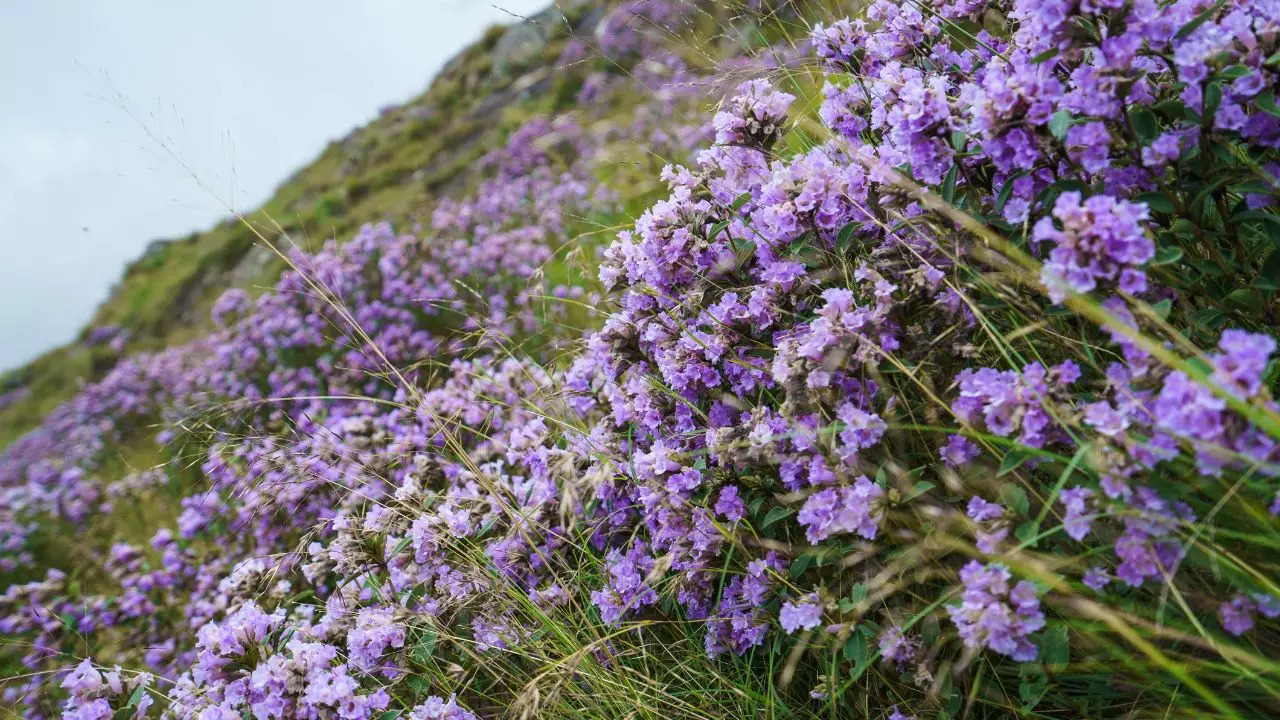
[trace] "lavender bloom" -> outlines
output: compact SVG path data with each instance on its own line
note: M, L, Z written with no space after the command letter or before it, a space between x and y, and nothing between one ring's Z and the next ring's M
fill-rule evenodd
M893 666L899 670L905 670L916 661L922 646L922 640L917 636L906 636L900 627L895 625L889 628L881 637L879 641L879 650L883 661Z
M1070 191L1061 194L1055 203L1052 218L1043 218L1035 224L1032 238L1034 243L1050 243L1052 246L1041 276L1054 303L1065 300L1067 287L1082 294L1096 289L1102 281L1112 282L1125 292L1134 294L1146 291L1146 275L1138 267L1152 258L1155 252L1154 244L1142 228L1149 216L1147 206L1101 195L1082 200L1080 192Z
M1059 499L1065 507L1066 512L1063 523L1066 533L1075 540L1081 541L1090 531L1093 518L1087 502L1094 494L1093 490L1081 487L1064 489L1060 494Z
M811 594L798 601L788 601L783 604L779 616L779 620L782 627L787 633L795 633L798 629L810 630L818 627L822 623L823 612L821 604L816 594Z
M436 696L430 696L422 703L414 707L406 717L410 720L477 720L477 716L457 704L456 696L452 695L446 700Z
M1093 567L1086 570L1082 579L1083 583L1095 592L1101 594L1112 579L1111 575L1104 569L1099 567Z
M739 496L739 488L735 485L727 485L720 490L715 506L715 512L729 522L734 523L742 519L746 511L745 505Z
M978 456L982 450L971 440L961 435L950 435L946 444L939 453L946 464L955 467L963 466Z
M964 588L961 605L948 607L948 612L953 620L966 647L977 649L988 648L1022 662L1035 660L1038 648L1028 639L1029 635L1044 627L1045 622L1034 585L1027 581L1021 581L1010 588L1011 573L1001 564L984 565L976 560L967 564L961 571L960 576Z
M806 535L812 545L835 534L855 533L868 540L875 539L881 514L879 503L884 494L884 490L864 476L858 476L852 486L825 489L810 495L797 515L797 521L806 528Z

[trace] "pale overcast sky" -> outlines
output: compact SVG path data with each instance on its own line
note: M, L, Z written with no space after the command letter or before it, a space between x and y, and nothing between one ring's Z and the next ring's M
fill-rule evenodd
M153 239L177 237L207 227L226 214L224 202L244 210L258 206L291 172L316 156L328 141L373 118L382 105L409 99L425 89L438 67L494 23L511 21L508 11L526 16L550 4L550 0L223 0L212 2L174 2L170 0L6 0L0 4L0 372L74 337L128 263ZM147 130L169 143L183 163L173 160ZM197 187L184 163L217 195Z

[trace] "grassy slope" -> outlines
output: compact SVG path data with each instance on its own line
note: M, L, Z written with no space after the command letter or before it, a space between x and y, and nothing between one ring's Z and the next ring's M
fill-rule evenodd
M505 29L496 26L447 64L425 93L411 101L385 111L371 123L328 145L317 159L290 177L261 208L184 238L154 243L142 257L130 264L108 298L100 306L89 326L117 325L132 334L126 353L163 347L198 336L210 330L208 309L225 288L237 286L253 289L271 284L285 265L260 243L257 234L285 248L291 243L313 246L332 238L346 238L363 223L386 219L401 223L407 218L425 218L431 199L466 186L470 164L495 144L496 139L530 114L572 99L573 94L559 91L553 65L567 37L561 24L539 55L520 66L493 69L491 52ZM85 345L82 339L49 351L29 364L0 376L0 392L24 386L32 390L27 397L0 410L0 450L40 422L46 413L70 397L81 383L102 376L118 358L108 348Z

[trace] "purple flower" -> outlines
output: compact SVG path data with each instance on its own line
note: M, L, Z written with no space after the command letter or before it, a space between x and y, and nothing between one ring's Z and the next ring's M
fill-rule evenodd
M1065 531L1069 536L1078 541L1082 540L1090 531L1093 519L1093 515L1088 505L1088 501L1095 494L1092 489L1081 487L1076 487L1063 490L1060 494L1059 498L1066 510L1063 523Z
M1092 567L1085 572L1082 580L1084 584L1095 592L1101 594L1112 579L1110 575L1104 568L1098 567Z
M982 450L971 440L961 435L950 435L947 442L940 452L945 463L953 467L963 466L978 456Z
M1021 581L1011 588L1008 584L1012 574L1001 564L984 565L975 560L969 562L961 571L960 576L963 586L962 601L960 605L948 607L948 612L953 620L966 647L977 649L988 648L1022 662L1035 660L1038 648L1027 638L1030 634L1042 628L1045 623L1034 585L1027 581Z
M875 539L881 514L879 503L884 494L884 490L864 476L858 476L852 486L825 489L810 495L797 515L797 521L806 528L806 535L812 545L835 534L855 533L868 540Z
M917 658L922 646L922 640L917 636L906 636L900 627L895 625L889 628L881 637L879 643L879 648L882 659L900 670L906 670Z
M714 509L717 514L723 517L730 523L735 523L743 518L746 510L745 505L739 496L739 488L735 485L726 485L720 490Z
M800 629L810 630L816 628L821 624L823 616L823 609L816 594L811 594L798 601L788 601L783 603L779 615L779 620L782 627L787 633L793 633Z
M1097 195L1084 200L1079 192L1069 191L1061 194L1056 201L1051 218L1045 216L1035 224L1032 239L1034 244L1048 243L1052 246L1042 272L1042 278L1053 302L1063 302L1068 288L1082 294L1096 289L1102 281L1121 283L1123 271L1130 271L1125 277L1127 293L1145 291L1145 275L1138 267L1152 258L1155 252L1154 244L1142 228L1149 216L1146 205L1117 199L1107 195Z

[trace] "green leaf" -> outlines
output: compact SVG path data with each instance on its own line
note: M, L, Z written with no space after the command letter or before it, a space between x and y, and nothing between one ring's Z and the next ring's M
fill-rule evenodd
M134 708L140 703L142 698L145 694L145 687L139 686L132 692L125 708Z
M1001 486L999 495L1002 503L1017 515L1021 516L1028 515L1030 508L1030 504L1028 496L1025 490L1020 485L1008 483Z
M1276 193L1280 188L1268 180L1259 179L1255 179L1240 183L1231 186L1230 190L1237 194L1269 194Z
M406 536L399 541L387 557L388 559L396 557L410 545L412 541L412 536Z
M1151 210L1168 214L1172 214L1175 210L1175 207L1168 195L1162 192L1147 192L1138 195L1134 200L1146 203Z
M716 237L728 227L730 221L720 221L711 227L707 234L707 240L715 240Z
M1203 105L1204 109L1202 115L1206 118L1213 118L1221 104L1222 96L1222 90L1221 81L1215 81L1209 83L1204 90Z
M1033 520L1021 524L1014 530L1014 534L1017 539L1030 547L1034 547L1033 541L1039 534L1039 523Z
M1009 177L1003 185L997 196L994 209L997 214L1002 212L1012 193L1015 181L1024 176L1027 173L1024 171Z
M814 559L812 554L808 553L804 553L796 557L789 566L789 576L793 579L799 578L808 568Z
M759 529L765 529L777 522L789 516L795 512L792 508L781 506L770 509L764 518Z
M1218 75L1227 79L1236 79L1247 76L1253 72L1248 66L1236 64L1223 69Z
M1032 57L1030 61L1031 64L1040 64L1049 60L1057 56L1059 49L1055 46Z
M1260 273L1260 277L1269 280L1275 287L1280 288L1280 248L1276 248L1268 255L1261 268Z
M1271 115L1280 117L1280 106L1277 106L1276 98L1274 90L1269 90L1255 97L1254 101L1258 108Z
M1192 209L1197 208L1204 200L1208 198L1217 190L1229 182L1228 178L1221 178L1200 189L1188 204L1187 207Z
M1154 258L1149 262L1153 266L1160 266L1175 263L1181 259L1183 255L1182 249L1177 246L1165 246L1158 249Z
M856 604L864 600L867 596L868 591L865 583L860 582L853 585L850 591L849 596L850 601Z
M796 556L796 559L791 561L791 568L787 568L787 573L791 575L792 580L800 577L800 575L804 575L804 571L809 569L809 565L813 565L813 553L806 552Z
M860 628L850 635L850 637L846 643L844 649L844 656L847 661L854 663L856 667L861 668L866 663L868 655L868 640Z
M1128 115L1131 125L1140 141L1144 144L1150 144L1159 134L1159 126L1155 114L1150 110L1144 107L1138 107L1131 110Z
M836 251L841 254L846 253L851 244L853 236L855 232L862 224L855 222L850 222L840 229L837 236L836 245Z
M1181 28L1175 34L1174 38L1179 41L1191 34L1210 19L1219 10L1225 5L1226 0L1218 0L1214 5L1198 15Z
M958 168L958 164L953 164L945 177L941 193L943 200L949 204L954 204L954 197Z
M428 629L424 631L421 639L415 647L412 654L414 661L424 665L428 663L432 657L437 643L438 638L437 634L434 630Z
M1257 291L1251 288L1238 288L1226 296L1225 302L1230 306L1236 309L1252 312L1260 312L1263 307L1263 302Z
M1155 303L1151 306L1156 315L1162 319L1168 319L1172 306L1172 301L1167 298Z
M735 213L738 211L750 201L752 196L750 192L744 192L734 200L730 207Z
M908 501L917 497L927 492L935 487L933 483L926 481L921 481L916 483L904 499L904 501Z
M1065 110L1059 110L1052 115L1048 124L1049 131L1056 139L1063 140L1074 121L1069 111Z
M1236 222L1260 222L1271 223L1280 226L1280 216L1260 211L1251 211L1247 210L1236 213L1232 216L1232 220Z
M1033 454L1020 449L1012 449L1004 457L998 470L997 476L1002 476L1011 472L1033 457Z
M1061 672L1067 668L1070 658L1070 652L1068 630L1065 625L1056 625L1045 632L1038 643L1042 662L1049 666L1051 671L1057 673Z
M385 712L379 716L378 720L397 720L397 718L401 717L403 710L390 710Z

